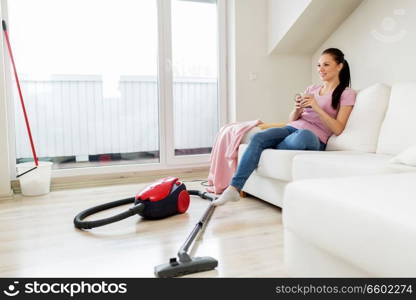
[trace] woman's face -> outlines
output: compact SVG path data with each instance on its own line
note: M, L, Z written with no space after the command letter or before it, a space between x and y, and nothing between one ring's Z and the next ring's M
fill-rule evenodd
M317 70L321 80L324 81L331 81L335 79L335 78L338 79L339 73L343 66L343 64L342 63L338 64L330 54L325 54L321 55L317 65Z

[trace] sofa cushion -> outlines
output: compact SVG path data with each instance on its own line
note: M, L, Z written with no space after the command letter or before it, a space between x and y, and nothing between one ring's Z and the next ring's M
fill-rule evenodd
M311 151L307 151L283 150L267 149L262 152L259 163L257 168L257 172L259 175L276 179L287 181L292 181L292 163L293 157L301 153L309 152ZM239 161L242 156L248 145L244 144L239 146Z
M257 170L257 174L262 176L285 181L290 181L293 179L292 174L293 159L299 155L304 155L313 156L326 154L329 155L344 153L355 153L350 151L315 151L293 150L285 150L267 149L262 152L258 166ZM242 144L239 148L239 155L238 153L239 161L247 147L247 144Z
M390 161L392 163L402 164L410 166L416 167L416 145L413 145L392 158Z
M345 128L342 134L338 136L333 135L328 141L326 150L352 150L366 152L375 152L377 148L378 137L380 132L380 128L382 124L389 101L390 93L390 87L380 83L378 83L360 91L357 95L356 102L350 116Z
M416 144L416 123L414 120L414 116L416 109L416 81L393 84L391 91L391 95L385 119L381 127L377 150L376 152L382 154L397 154L412 145Z
M413 185L416 180L416 173L389 174L359 177L296 181L288 184L285 194L283 205L283 226L307 241L338 258L359 267L371 274L378 276L399 276L416 277L416 231L415 218L416 204Z
M332 177L342 177L360 175L370 175L384 173L393 173L409 171L415 171L416 169L406 166L392 164L389 159L393 156L370 153L351 152L349 153L339 153L339 151L327 151L318 156L316 155L305 154L294 157L292 174L293 180Z
M252 137L255 134L261 131L261 129L257 126L253 128L244 135L240 143L243 144L248 144L250 141Z

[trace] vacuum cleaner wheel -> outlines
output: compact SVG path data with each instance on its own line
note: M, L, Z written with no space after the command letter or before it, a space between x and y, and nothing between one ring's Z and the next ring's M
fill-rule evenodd
M178 198L177 205L177 209L179 213L183 213L186 212L189 206L190 202L190 198L189 194L186 190L182 190L179 195Z

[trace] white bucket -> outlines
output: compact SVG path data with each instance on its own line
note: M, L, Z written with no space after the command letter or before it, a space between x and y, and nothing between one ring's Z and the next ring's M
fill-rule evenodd
M39 161L39 164L37 168L19 177L20 184L22 195L27 196L34 196L46 194L50 192L51 172L52 166L52 162L44 162ZM23 173L35 167L34 161L25 163L17 164L17 171L18 175Z

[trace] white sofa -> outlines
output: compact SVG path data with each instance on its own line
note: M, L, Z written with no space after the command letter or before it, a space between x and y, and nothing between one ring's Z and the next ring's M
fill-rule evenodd
M395 84L391 87L381 84L376 84L360 91L357 96L357 101L344 132L339 136L330 137L326 151L295 151L267 149L262 154L257 170L252 174L244 187L243 191L283 208L285 262L289 275L310 277L317 276L327 277L336 276L416 276L416 191L412 188L416 181L416 167L391 162L392 158L416 143L416 82L405 82ZM242 144L239 150L239 158L248 145ZM249 133L245 138L246 143L258 128Z

